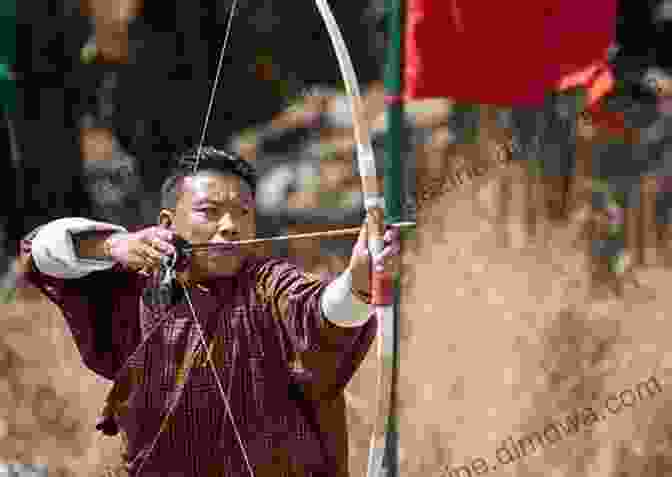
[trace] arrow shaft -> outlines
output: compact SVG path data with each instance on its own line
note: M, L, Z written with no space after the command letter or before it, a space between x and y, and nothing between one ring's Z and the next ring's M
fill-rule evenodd
M228 242L220 246L229 247L233 245L255 245L278 241L285 241L299 239L326 238L334 238L338 237L358 235L361 231L361 227L350 228L326 231L286 235L282 236L262 238ZM217 248L219 244L196 244L186 248L185 251L189 252ZM411 227L415 227L415 222L395 222L389 226L402 228Z

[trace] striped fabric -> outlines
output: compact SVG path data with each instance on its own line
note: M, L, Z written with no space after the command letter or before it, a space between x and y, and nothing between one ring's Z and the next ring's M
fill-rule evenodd
M256 476L348 476L345 404L342 391L363 360L375 336L377 320L371 319L361 327L343 328L331 324L321 316L319 298L327 283L282 260L250 257L235 278L218 279L189 291L208 342L208 347L232 407L233 414ZM27 278L38 287L62 310L85 365L98 374L116 382L108 400L127 448L117 474L134 477L161 425L163 414L173 400L179 400L177 407L142 470L142 476L229 477L249 475L213 376L184 296L166 310L152 304L144 290L152 287L154 278L144 278L116 267L110 270L95 272L83 278L64 280L41 275L34 267ZM300 384L317 416L317 426L312 425L291 391ZM122 370L122 366L149 331L167 312L171 316ZM186 375L180 370L190 368L183 386L176 386ZM30 239L24 242L23 253L30 252Z

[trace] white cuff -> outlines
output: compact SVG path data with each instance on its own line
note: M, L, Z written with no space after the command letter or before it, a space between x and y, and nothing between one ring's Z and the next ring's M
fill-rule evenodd
M125 228L117 225L99 222L83 218L63 218L51 222L42 227L32 240L32 257L37 268L40 272L53 277L65 279L80 278L94 272L112 268L114 264L113 260L89 259L84 259L77 257L72 236L74 234L91 231L104 231L127 232Z
M324 317L330 322L340 327L357 327L362 325L368 321L368 315L362 319L353 319L354 311L355 307L361 307L362 302L354 296L351 291L351 286L352 278L350 269L346 269L343 273L329 284L325 289L321 297L321 307Z

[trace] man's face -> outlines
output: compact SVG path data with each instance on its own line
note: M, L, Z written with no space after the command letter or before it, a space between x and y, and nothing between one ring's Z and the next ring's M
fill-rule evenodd
M255 238L256 233L255 210L255 203L249 186L238 176L205 171L195 176L184 179L175 211L162 210L160 218L161 223L168 221L177 234L193 244L224 244L228 242ZM202 279L233 275L238 271L243 260L242 250L237 247L213 249L193 254L191 270L194 278Z

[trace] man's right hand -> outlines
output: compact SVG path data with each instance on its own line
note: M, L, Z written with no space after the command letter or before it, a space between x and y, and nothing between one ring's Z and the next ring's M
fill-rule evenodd
M161 257L175 254L175 248L171 243L174 235L171 231L159 226L155 226L132 233L114 233L105 238L102 244L105 256L110 258L128 268L147 274L157 269L161 263Z

